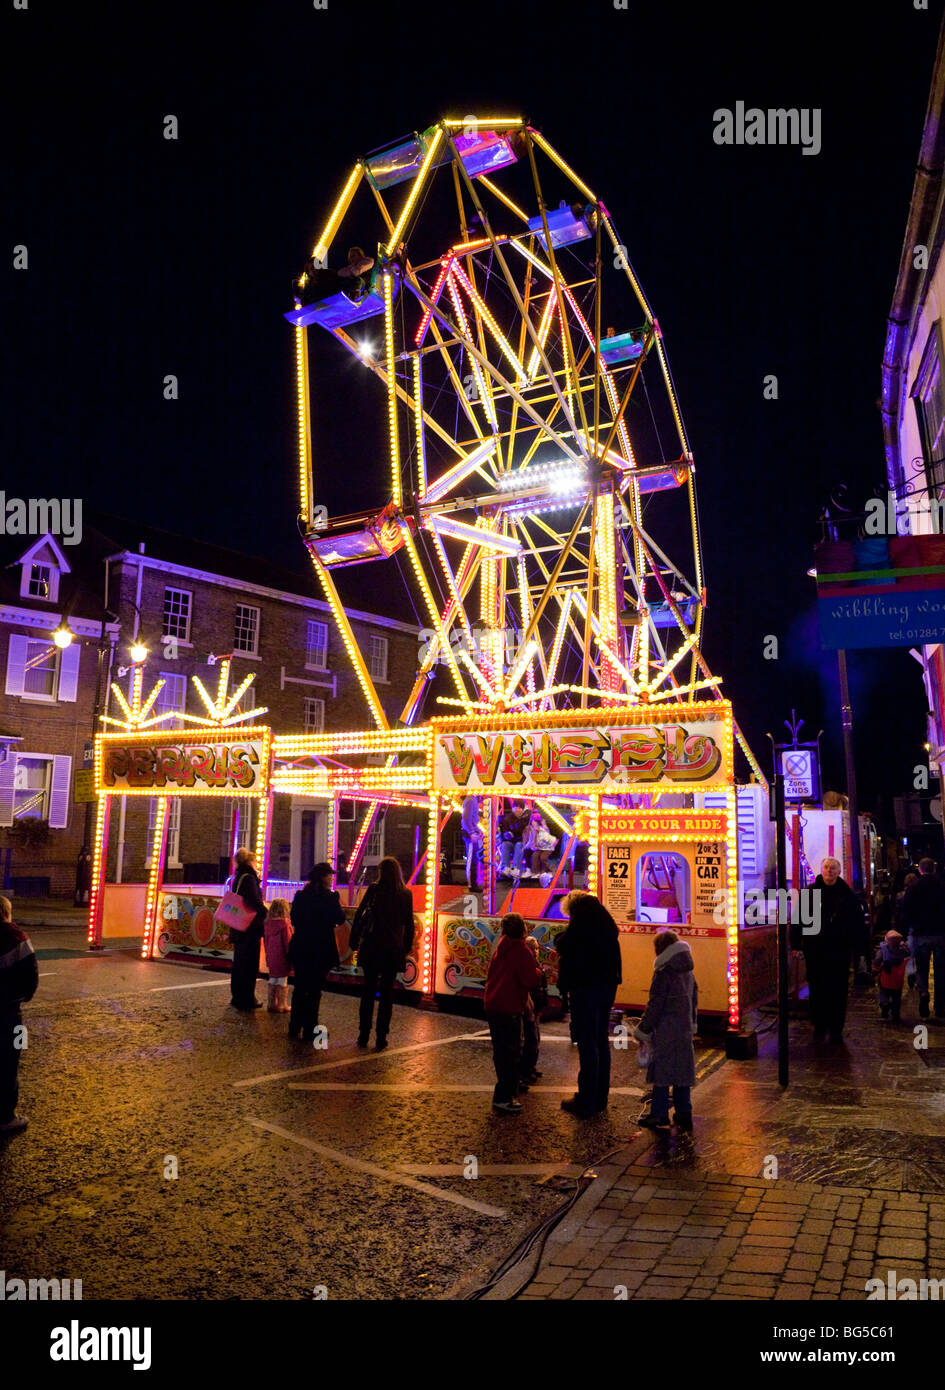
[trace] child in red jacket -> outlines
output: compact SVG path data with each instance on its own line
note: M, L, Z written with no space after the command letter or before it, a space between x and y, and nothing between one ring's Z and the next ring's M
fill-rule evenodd
M873 964L874 971L878 976L881 1017L886 1021L892 1015L892 1022L898 1023L900 1019L902 989L909 956L909 950L900 933L891 929L886 933L883 941L876 952Z
M493 1111L504 1114L519 1114L523 1108L515 1098L518 1092L522 1044L522 1026L530 991L542 985L543 977L534 956L525 943L525 921L519 914L511 913L502 918L500 940L490 963L485 989L484 1005L493 1045L493 1058L497 1079L493 1097Z

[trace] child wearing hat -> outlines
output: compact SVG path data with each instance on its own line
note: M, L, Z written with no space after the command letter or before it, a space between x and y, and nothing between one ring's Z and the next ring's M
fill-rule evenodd
M873 969L878 976L880 1010L883 1021L891 1018L894 1023L900 1022L901 998L909 950L901 934L893 929L886 933L874 956Z

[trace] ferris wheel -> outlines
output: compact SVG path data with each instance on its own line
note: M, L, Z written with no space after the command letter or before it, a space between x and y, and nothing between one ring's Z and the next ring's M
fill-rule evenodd
M366 664L346 620L333 575L341 567L368 562L403 568L428 631L401 723L411 725L438 712L426 705L525 713L713 697L721 691L700 650L705 601L693 462L659 327L606 206L538 130L521 118L451 117L356 160L298 282L295 308L284 315L295 328L302 533L377 724L389 726ZM321 328L378 380L376 403L386 422L387 457L378 468L379 504L354 515L327 519L314 508L311 413L331 408L309 368L308 328ZM358 232L376 230L376 245L351 246Z

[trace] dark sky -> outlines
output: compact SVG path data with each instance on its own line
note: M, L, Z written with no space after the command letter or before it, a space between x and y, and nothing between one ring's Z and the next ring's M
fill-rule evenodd
M16 90L6 203L9 243L29 246L29 272L8 273L4 487L8 493L65 496L305 568L297 536L292 335L282 317L291 282L355 157L445 115L490 109L528 116L604 198L661 324L696 461L709 602L705 648L760 756L793 705L825 740L830 782L842 772L833 657L818 651L809 568L818 512L836 483L864 492L885 483L878 399L884 328L898 265L942 8L889 0L863 11L803 2L740 5L636 4L621 12L608 0L461 6L331 0L322 12L303 0L263 4L49 4L31 0L27 11L7 13L5 28ZM850 655L863 802L909 788L925 732L917 665L903 652ZM317 457L317 497L338 513L376 495L353 376L349 395L333 390L327 457ZM713 111L747 105L821 108L823 151L813 158L794 148L715 146ZM163 400L165 374L179 376L180 400ZM763 660L765 635L780 637L780 660ZM778 375L779 400L763 400L762 378ZM179 140L162 139L165 115L179 117Z

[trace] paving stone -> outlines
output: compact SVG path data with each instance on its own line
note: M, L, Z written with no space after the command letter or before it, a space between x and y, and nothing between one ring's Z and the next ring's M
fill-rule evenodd
M748 1234L753 1235L779 1237L779 1236L792 1238L796 1236L800 1228L800 1221L768 1220L757 1217L749 1225Z
M882 1226L893 1225L900 1228L910 1228L924 1230L927 1225L927 1216L924 1210L887 1209L883 1217Z
M678 1234L680 1238L708 1239L714 1242L715 1238L722 1235L723 1226L701 1225L685 1223L679 1229Z
M821 1279L836 1280L843 1280L846 1270L846 1265L844 1261L835 1261L825 1260L819 1272Z
M805 1253L798 1253L792 1255L789 1260L788 1269L799 1269L814 1272L818 1271L822 1263L822 1258L819 1254Z
M688 1258L701 1260L715 1252L716 1242L710 1239L689 1239L678 1236L669 1246L667 1250L667 1257L677 1259Z
M813 1286L805 1284L788 1284L779 1288L775 1294L775 1301L798 1300L805 1300L809 1298Z
M821 1235L802 1235L797 1236L795 1243L796 1249L801 1252L821 1254L825 1251L828 1240L827 1236Z
M762 1255L737 1254L731 1262L731 1270L740 1272L779 1273L783 1270L788 1257L786 1252L772 1252Z
M834 1223L828 1220L817 1218L808 1218L803 1221L801 1228L801 1234L819 1235L817 1234L829 1235L835 1228Z
M917 1239L885 1238L881 1236L878 1242L877 1255L879 1259L914 1258L920 1260L925 1257L925 1242Z
M623 1243L614 1248L613 1254L621 1257L625 1256L633 1258L656 1260L663 1255L666 1247L662 1244L649 1244L641 1243Z

